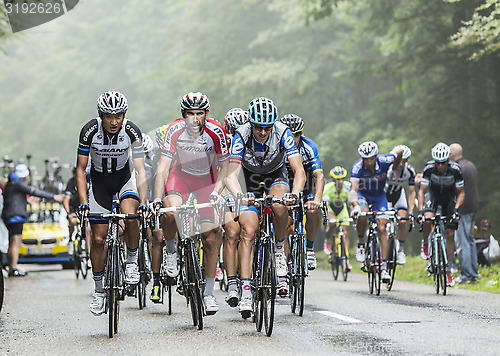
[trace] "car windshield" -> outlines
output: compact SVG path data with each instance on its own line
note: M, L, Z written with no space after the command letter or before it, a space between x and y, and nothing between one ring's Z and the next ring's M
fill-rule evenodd
M28 212L28 216L27 223L52 223L59 222L60 218L61 210L61 204L54 202L49 202L41 201L38 203L28 204L27 208Z

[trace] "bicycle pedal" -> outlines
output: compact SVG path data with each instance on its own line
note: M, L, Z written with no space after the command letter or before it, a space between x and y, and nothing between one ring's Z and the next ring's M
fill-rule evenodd
M249 311L243 311L245 312L241 312L241 315L243 319L247 319L251 317L252 313Z

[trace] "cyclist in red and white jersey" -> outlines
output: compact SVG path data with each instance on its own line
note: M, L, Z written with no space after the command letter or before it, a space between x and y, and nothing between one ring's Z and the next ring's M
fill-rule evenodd
M229 155L225 131L219 122L208 117L210 103L208 97L199 92L191 92L182 97L180 102L182 117L170 124L167 131L162 149L155 182L155 197L154 208L158 209L162 202L164 207L179 206L188 199L190 192L194 194L199 203L214 201L219 201L226 175ZM204 302L207 315L214 315L220 309L213 294L218 257L222 239L219 226L215 225L213 219L213 208L200 209L202 236L206 274L206 285L204 293ZM177 226L173 212L162 215L161 222L167 250L167 272L172 278L178 274L177 257L174 237L177 231ZM162 241L155 241L153 251L153 273L159 273L159 264Z

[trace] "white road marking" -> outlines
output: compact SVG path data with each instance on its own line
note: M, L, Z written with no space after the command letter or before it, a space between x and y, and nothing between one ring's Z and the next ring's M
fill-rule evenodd
M315 311L318 313L331 317L339 319L345 321L353 323L362 323L363 321L345 316L340 314L335 313L328 311Z

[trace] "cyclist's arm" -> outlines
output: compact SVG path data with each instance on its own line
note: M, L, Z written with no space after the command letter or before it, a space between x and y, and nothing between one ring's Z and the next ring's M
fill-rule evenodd
M221 194L223 189L224 189L226 183L226 179L228 172L229 160L227 159L223 161L219 161L219 167L220 169L219 174L215 183L214 189L217 193Z
M171 168L172 158L162 154L159 161L155 182L154 193L155 200L158 199L162 200L166 184Z
M359 180L351 180L351 189L349 195L349 201L352 208L353 208L360 205L358 201L357 197L359 186Z
M66 193L63 201L63 206L66 212L67 213L69 214L70 209L69 204L69 200L70 202L71 195L67 194Z
M423 207L425 199L425 194L427 191L429 186L428 185L421 182L418 198L418 208L419 212L423 210Z
M138 157L133 159L134 166L136 174L137 187L140 201L141 204L147 204L147 180L145 168L144 163L144 157Z
M464 186L462 186L457 188L456 187L457 197L455 206L455 210L458 211L458 210L463 203L464 201L465 195Z
M289 156L289 161L291 168L294 173L294 178L292 190L292 193L299 195L300 192L302 192L306 181L306 177L304 169L299 155Z
M84 155L78 154L77 158L76 175L76 179L77 191L79 196L80 204L88 203L87 188L86 172L86 168L88 163L88 156Z
M393 150L389 153L391 153L397 156L393 164L394 167L400 166L399 165L402 159L403 149L403 148L397 146L393 148Z
M415 187L414 185L410 185L409 187L408 202L408 213L413 213L413 212L415 205L415 200L416 196Z
M226 186L230 192L233 196L233 197L237 197L237 193L242 193L242 189L239 183L238 178L239 174L241 170L241 164L240 164L236 162L230 162L228 166L228 174L226 178Z
M315 195L314 199L317 204L321 204L325 182L323 171L324 170L318 170L313 173L314 174L315 182Z

